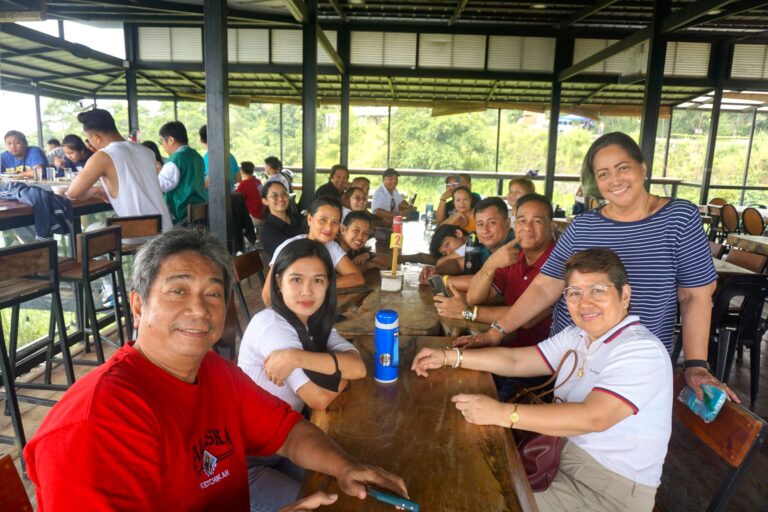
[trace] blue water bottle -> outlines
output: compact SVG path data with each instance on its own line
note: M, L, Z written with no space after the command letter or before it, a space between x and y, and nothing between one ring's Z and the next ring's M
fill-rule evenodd
M377 382L386 383L395 382L398 378L399 354L399 345L398 341L399 329L398 313L393 310L385 309L377 312L375 319L375 328L374 332L375 344L375 364L374 377Z

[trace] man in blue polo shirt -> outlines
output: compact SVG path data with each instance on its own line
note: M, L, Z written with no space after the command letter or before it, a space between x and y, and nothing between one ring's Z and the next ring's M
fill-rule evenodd
M37 147L30 147L24 134L15 130L11 130L5 134L4 140L7 150L0 155L0 173L8 175L13 175L21 177L34 177L34 169L37 168L41 171L47 166L47 158L41 149Z
M203 157L204 166L205 188L208 189L209 182L208 179L209 168L208 159L207 125L203 125L199 130L200 141L207 152ZM240 181L239 167L238 163L233 154L229 153L230 179L231 177L230 184L232 189L235 189L236 183Z

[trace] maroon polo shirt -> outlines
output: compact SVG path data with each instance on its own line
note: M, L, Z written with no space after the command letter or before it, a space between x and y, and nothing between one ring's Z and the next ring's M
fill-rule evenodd
M497 269L494 276L493 286L504 298L506 304L511 306L517 301L540 271L542 267L555 247L555 241L552 241L545 251L532 265L528 265L522 250L517 263L503 268ZM508 336L502 341L502 346L518 347L534 346L539 342L549 337L552 320L550 315L530 329L521 328L517 330L514 337Z

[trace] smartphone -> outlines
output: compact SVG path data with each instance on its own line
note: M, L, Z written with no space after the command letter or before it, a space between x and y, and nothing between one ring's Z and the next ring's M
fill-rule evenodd
M452 295L451 291L446 286L441 276L436 275L429 278L428 282L435 292L435 294L442 294L446 297L450 298Z
M420 505L414 502L402 497L379 490L367 485L366 490L368 495L381 502L391 505L398 509L416 512L420 511Z

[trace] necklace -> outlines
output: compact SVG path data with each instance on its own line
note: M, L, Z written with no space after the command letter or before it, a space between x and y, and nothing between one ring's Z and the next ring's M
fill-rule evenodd
M652 215L656 209L660 198L659 196L649 194L644 202L639 218L635 219L620 219L615 217L608 209L613 207L610 203L601 210L604 217L622 222L630 222L642 220Z
M585 353L584 358L580 367L577 371L577 376L580 378L584 377L591 356L590 351L591 345L592 347L592 342L587 343L585 340Z

